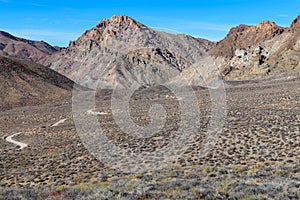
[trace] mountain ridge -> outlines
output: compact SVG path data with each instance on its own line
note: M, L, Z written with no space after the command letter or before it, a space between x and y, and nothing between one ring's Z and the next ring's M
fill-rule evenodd
M224 39L217 42L212 42L208 40L183 34L173 34L157 31L127 16L113 16L109 19L103 19L92 28L86 31L74 41L71 41L68 47L40 57L34 60L57 71L74 81L89 87L95 80L105 78L107 82L115 84L119 81L123 83L138 80L140 84L149 84L156 80L170 80L175 77L181 75L188 77L189 82L197 85L206 82L214 76L226 80L233 80L254 79L286 73L298 72L299 68L300 41L299 28L300 15L292 21L290 27L282 27L273 22L265 20L256 25L248 25L242 24L232 28ZM164 52L174 57L164 57L157 51ZM11 40L15 39L15 36L6 35ZM136 67L123 67L125 63ZM178 69L171 73L166 72L174 69ZM5 45L0 44L0 50ZM26 40L18 39L24 42ZM123 79L128 78L133 80Z
M298 70L297 63L299 63L283 58L279 60L287 49L293 49L296 42L300 40L297 36L297 27L299 23L299 16L292 22L290 27L282 27L273 22L265 20L254 26L242 24L232 28L224 39L217 42L213 42L203 39L181 34L171 34L154 30L141 23L127 16L113 16L109 19L104 19L94 27L84 32L76 41L70 42L69 46L66 50L44 60L44 64L74 80L86 82L100 78L106 77L106 81L115 83L118 79L125 83L124 77L137 80L142 84L148 84L154 80L172 80L171 76L185 75L190 83L197 84L203 84L213 77L220 77L226 80L250 79L263 77ZM177 55L171 60L164 60L159 63L151 61L160 59L158 54L149 53L154 49L168 52L172 55ZM126 71L127 67L120 67L125 64L132 65L130 61L125 61L133 52L137 53L130 59L143 60L138 67L130 68L130 72ZM88 55L92 54L88 60L92 63L98 63L98 66L81 63L81 64L74 62ZM187 61L181 66L176 66L180 71L170 74L165 72L174 68L173 63L180 63L183 58ZM296 50L291 54L292 60L296 58L299 52ZM166 73L155 73L156 69L161 69ZM143 53L148 54L148 60L143 57ZM141 75L148 78L142 80L138 77ZM286 67L292 63L294 67ZM119 62L115 59L124 60ZM108 77L115 77L110 80ZM202 67L207 65L212 67ZM110 73L116 73L114 76ZM81 71L84 75L80 75ZM79 75L80 78L76 80Z
M0 31L0 55L19 58L30 60L36 62L49 56L62 49L58 47L54 47L43 41L37 41L29 40L11 35L10 33L4 31Z
M188 60L192 63L196 62L206 55L208 50L212 47L213 43L207 40L195 38L194 37L182 34L175 35L168 33L157 31L146 26L127 16L112 16L110 20L104 19L93 28L84 32L76 41L70 42L69 47L65 50L46 59L42 63L74 80L83 81L83 85L87 86L88 82L97 79L96 74L102 74L104 78L110 76L101 73L111 70L105 68L110 67L112 69L118 67L110 65L124 62L115 61L117 58L121 60L126 59L126 55L139 51L143 52L147 48L148 53L155 49L168 52L172 55L176 55L176 58ZM180 63L179 60L172 63L171 60L166 59L159 62L155 63L156 67L152 66L150 60L144 61L149 64L149 68L141 62L139 67L132 68L131 75L127 76L140 81L141 84L147 84L153 80L168 80L171 78L169 73L163 74L159 72L160 67L165 72L169 69L174 68L173 63ZM123 68L115 71L120 73L115 79L106 81L110 82L124 78L121 74L127 74L126 68ZM89 63L97 63L97 67L77 62L79 60L89 55ZM148 80L137 78L137 68L144 77L150 78ZM152 59L157 60L161 58L159 54L150 54ZM135 54L136 59L141 59L142 54ZM190 66L177 66L176 67L184 69ZM158 69L158 71L149 69L153 67ZM171 75L179 75L180 72ZM85 70L79 69L84 67ZM80 70L84 75L79 73ZM66 64L66 59L69 62ZM121 81L126 83L126 80Z
M0 111L6 110L18 107L29 106L37 105L59 100L60 101L65 101L66 99L71 97L71 92L73 88L74 82L62 75L48 68L38 64L31 61L8 57L2 56L0 54L0 90L1 92L0 97L1 103L0 107Z
M262 22L255 26L251 26L242 24L238 26L231 28L229 32L225 38L217 43L216 46L209 52L214 56L223 56L229 58L233 58L235 49L240 48L246 48L257 44L263 42L283 33L286 29L282 27L278 26L274 23L266 20Z

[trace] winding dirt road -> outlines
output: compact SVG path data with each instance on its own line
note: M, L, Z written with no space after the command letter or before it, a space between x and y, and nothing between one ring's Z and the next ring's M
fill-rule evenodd
M17 150L22 150L24 148L28 146L28 144L16 141L12 139L12 138L21 134L23 134L23 132L19 132L17 133L16 133L5 138L5 140L11 143L15 144L19 146L19 149Z
M6 141L14 144L20 147L19 148L18 150L22 150L24 148L28 146L28 144L20 142L17 141L12 139L12 138L21 134L23 134L23 132L20 132L16 133L5 138ZM57 122L50 126L51 127L55 127L62 123L63 123L68 119L66 118L64 119L63 119Z

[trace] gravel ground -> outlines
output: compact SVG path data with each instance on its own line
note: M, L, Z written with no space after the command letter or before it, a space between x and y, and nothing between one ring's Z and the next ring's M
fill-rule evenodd
M0 117L0 151L1 155L0 164L0 199L155 199L300 199L300 134L299 130L300 118L300 77L285 79L271 79L260 81L226 82L226 103L227 111L226 122L221 133L217 136L215 145L205 156L199 156L211 116L209 90L198 87L194 88L199 101L200 115L199 130L185 151L178 158L162 168L149 170L139 173L129 173L114 169L109 165L96 159L85 147L76 131L73 118L71 102L60 102L39 106L22 108L1 112ZM141 89L134 94L130 101L130 108L132 120L136 123L143 126L149 124L148 110L152 104L162 104L167 112L167 119L164 127L148 139L139 139L125 133L119 128L111 114L111 103L110 99L111 91L99 91L97 99L97 111L109 113L97 117L107 137L120 147L134 153L147 152L152 152L167 145L176 135L180 122L180 102L167 88L156 87L149 89ZM5 141L5 137L21 131L25 134L14 137L15 140L27 143L28 147L21 150L16 146ZM65 122L56 127L49 127L54 123L67 117Z

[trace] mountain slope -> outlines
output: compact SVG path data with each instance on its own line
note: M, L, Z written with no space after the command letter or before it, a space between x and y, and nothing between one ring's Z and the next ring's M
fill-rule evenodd
M13 57L25 59L35 61L35 62L47 57L52 54L58 51L59 49L60 48L54 47L53 47L45 42L43 41L34 41L16 37L6 32L2 31L0 31L0 55L8 56Z
M0 99L1 103L0 106L0 110L5 110L17 107L33 105L47 103L52 101L65 99L71 95L71 91L74 83L70 80L54 71L41 65L29 61L6 57L0 56L0 92Z
M240 25L231 29L230 31L224 39L217 43L215 47L210 50L210 53L215 56L233 57L235 53L235 50L239 48L247 48L254 45L261 43L270 39L278 35L282 34L285 30L284 28L278 26L273 22L268 21L264 21L262 22L256 26Z
M154 80L169 80L176 75L183 71L191 65L207 55L207 51L213 46L213 43L207 40L194 38L183 34L175 35L163 32L156 31L142 24L127 16L113 16L110 20L104 19L97 25L93 28L87 31L75 41L70 43L69 47L61 52L51 56L41 62L75 81L81 84L91 87L95 86L93 81L97 80L100 76L102 78L107 71L112 71L116 68L114 78L108 78L109 82L119 80L116 76L122 79L126 78L121 74L128 74L127 68L118 66L125 59L135 54L136 59L142 59L145 63L139 67L139 74L135 72L126 77L137 80L142 84L148 84ZM175 68L181 68L175 73L155 73L151 70L154 66L162 71L174 70L174 62L178 64ZM170 58L162 58L161 52L166 52ZM159 48L160 53L154 51ZM188 62L181 62L182 58ZM138 78L139 75L143 76L145 78ZM130 65L134 63L126 62ZM152 60L158 61L153 63Z
M201 85L216 77L220 77L226 80L238 80L263 78L269 76L276 76L280 74L299 73L300 43L300 16L293 21L290 27L281 27L270 21L264 21L255 26L242 25L232 28L224 39L216 43L182 34L177 35L156 31L126 16L114 16L109 19L104 19L97 25L80 36L76 41L70 42L69 47L42 60L41 63L46 65L80 84L93 88L97 87L97 80L103 79L111 85L121 84L126 85L134 80L146 85L164 81L169 81L179 75L183 75L191 84Z
M227 36L213 47L208 53L218 59L222 58L227 62L223 63L219 63L223 79L231 80L255 79L270 76L276 76L282 74L292 74L300 72L300 46L299 15L292 23L290 27L283 28L278 26L273 22L265 21L255 26L241 25L231 29Z
M143 49L135 50L128 53L113 61L110 65L111 67L107 68L107 71L102 72L102 79L109 83L113 83L113 85L120 84L127 86L131 85L133 80L139 83L142 83L146 85L154 85L159 83L163 83L171 81L173 77L179 76L186 66L190 66L191 62L183 58L176 54L172 53L166 49L154 48L145 48Z

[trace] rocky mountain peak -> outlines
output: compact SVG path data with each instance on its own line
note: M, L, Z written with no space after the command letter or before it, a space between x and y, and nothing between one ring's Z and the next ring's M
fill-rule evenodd
M108 21L112 24L117 24L123 26L125 25L130 26L136 28L142 28L146 27L146 26L127 16L123 15L121 16L112 16L110 20Z
M277 28L278 27L275 22L267 21L269 20L265 20L261 22L255 27L260 28L266 28L264 29Z
M146 26L127 16L121 15L123 16L112 16L109 20L104 18L101 22L91 29L86 31L83 35L78 38L76 42L78 42L87 39L92 39L98 42L103 43L106 39L110 37L114 37L121 33L123 29L125 31L129 28L134 30L144 28L146 28Z
M267 21L263 21L256 26L251 26L248 30L248 32L253 32L253 34L262 33L266 34L267 38L270 39L270 37L273 37L280 34L284 31L284 28L281 27L275 24L275 22Z
M69 47L50 58L44 60L44 64L74 80L83 85L93 88L90 81L95 79L96 74L111 71L107 74L114 74L118 76L125 73L126 69L131 65L133 72L129 75L138 77L142 76L147 78L139 79L142 83L148 83L148 78L154 77L165 80L169 77L176 76L194 63L197 62L206 55L208 50L214 45L214 43L204 39L195 38L191 36L173 34L157 31L146 26L127 16L113 16L109 19L104 19L93 28L87 31L74 42L70 42ZM84 73L80 73L82 68L82 63L76 60L66 63L66 57L78 58L80 60L87 55L92 64L86 64ZM114 84L114 79L108 78L109 82ZM93 63L97 63L97 67L93 66ZM168 73L169 69L173 73ZM154 71L150 70L153 66ZM121 67L116 67L120 64Z
M103 18L100 23L99 23L94 27L97 28L107 28L105 27L109 24L109 20L105 18Z

